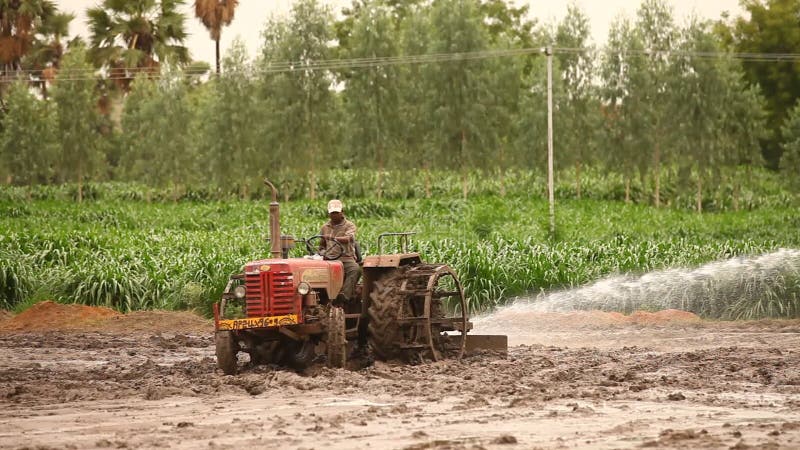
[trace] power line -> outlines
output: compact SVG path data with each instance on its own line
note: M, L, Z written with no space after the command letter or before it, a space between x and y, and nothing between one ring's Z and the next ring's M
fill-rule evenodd
M531 48L486 50L471 52L458 52L380 57L329 59L306 61L268 61L264 66L248 71L254 75L369 68L414 64L432 64L449 62L472 61L493 58L513 57L542 54L545 49L538 47ZM744 61L763 62L800 62L800 53L761 53L636 49L622 48L618 50L606 47L590 48L553 47L554 54L619 54L627 56L655 56L701 58L730 58ZM58 71L56 81L66 81L129 80L140 74L147 74L153 78L160 78L164 75L153 67L107 67L100 69L95 68L65 69ZM10 83L16 81L18 75L39 76L44 70L24 69L5 76L0 83ZM188 69L179 73L185 77L205 75L210 72ZM42 81L29 79L24 81Z
M624 49L617 50L606 47L602 47L597 49L577 48L558 48L554 49L556 53L617 53L631 55L640 55L649 56L654 55L677 56L704 58L716 58L729 57L733 59L746 60L769 61L774 61L779 62L783 61L790 62L800 61L800 53L760 53L738 52L702 51L674 50Z
M376 67L381 66L407 64L427 64L432 63L465 61L499 57L505 57L539 53L543 50L538 48L490 50L471 52L461 52L381 57L319 60L313 61L283 61L267 62L265 67L252 71L265 74L310 71ZM152 72L153 68L131 67L127 68L117 68L99 69L93 68L60 70L58 79L72 81L97 78L86 76L90 74L101 75L101 71L112 74L101 79L129 79L140 73ZM25 70L15 71L14 74L29 74L38 75L42 70ZM183 71L187 75L200 75L208 72L195 72L191 71ZM153 76L160 76L158 72Z

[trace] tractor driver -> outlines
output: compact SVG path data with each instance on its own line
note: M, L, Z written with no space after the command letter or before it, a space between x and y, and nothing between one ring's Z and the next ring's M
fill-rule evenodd
M346 219L343 213L343 203L337 199L329 200L327 207L330 220L322 226L321 233L320 250L329 251L333 254L338 254L340 249L332 241L338 242L344 250L338 259L343 263L344 273L344 279L342 293L346 301L354 300L355 288L361 273L355 257L355 243L356 227L354 223Z

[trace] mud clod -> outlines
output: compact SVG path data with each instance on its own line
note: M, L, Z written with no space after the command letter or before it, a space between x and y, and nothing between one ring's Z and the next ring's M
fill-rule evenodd
M491 443L494 444L501 445L516 444L518 443L517 438L511 435L502 435L492 440Z
M673 401L681 401L686 399L686 398L683 393L679 392L674 392L676 393L671 393L667 396L668 400Z

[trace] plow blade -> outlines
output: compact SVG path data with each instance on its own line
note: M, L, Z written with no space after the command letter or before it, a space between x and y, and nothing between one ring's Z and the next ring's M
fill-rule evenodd
M508 347L508 337L505 335L479 335L467 334L466 345L465 349L467 353L473 353L476 351L491 351L507 355Z

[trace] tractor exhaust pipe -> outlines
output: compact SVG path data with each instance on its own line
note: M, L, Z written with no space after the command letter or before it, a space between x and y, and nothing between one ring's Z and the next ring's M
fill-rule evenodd
M272 183L265 178L264 183L272 189L272 199L269 206L270 238L271 247L270 252L272 258L277 259L281 258L282 254L281 247L280 220L279 204L277 200L277 190Z

